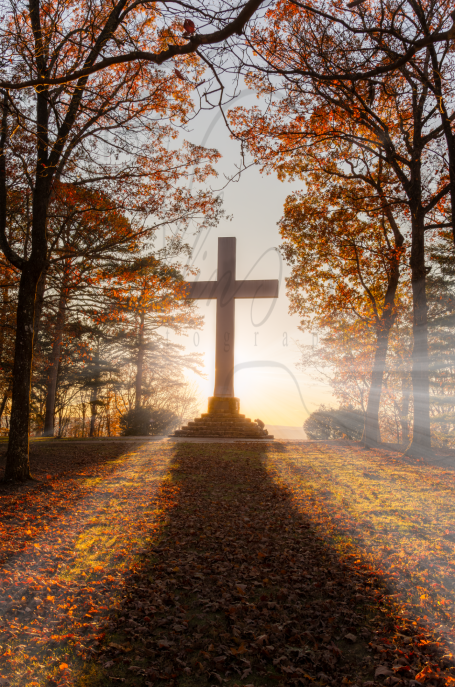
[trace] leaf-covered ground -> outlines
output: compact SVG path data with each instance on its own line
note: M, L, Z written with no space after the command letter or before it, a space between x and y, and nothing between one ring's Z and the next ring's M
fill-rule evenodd
M304 685L453 685L455 594L452 578L455 565L454 473L437 467L406 465L386 451L366 451L355 447L318 444L274 444L164 444L42 445L34 450L34 471L42 481L16 489L0 489L0 685L24 686L41 685L233 686Z

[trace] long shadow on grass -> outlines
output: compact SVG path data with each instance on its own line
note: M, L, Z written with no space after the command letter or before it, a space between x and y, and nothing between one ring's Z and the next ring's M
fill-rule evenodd
M161 509L162 527L160 535L125 581L125 598L94 660L88 660L75 680L75 684L106 685L122 682L126 685L258 685L363 684L374 677L378 664L384 666L378 683L387 678L392 685L411 678L423 668L424 659L416 647L422 629L393 614L393 608L380 600L384 591L381 578L339 559L338 553L324 539L324 533L313 529L309 518L294 507L289 492L274 482L267 468L267 446L255 444L181 444L176 447L170 470L170 478L164 483L156 503L156 512ZM436 647L430 647L428 656L436 676ZM376 647L377 657L371 655L370 643Z

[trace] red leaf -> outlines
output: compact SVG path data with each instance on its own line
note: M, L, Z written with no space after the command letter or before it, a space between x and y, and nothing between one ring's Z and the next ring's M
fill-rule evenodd
M185 31L187 34L191 34L195 33L195 25L193 21L189 19L185 19L183 26L184 26Z

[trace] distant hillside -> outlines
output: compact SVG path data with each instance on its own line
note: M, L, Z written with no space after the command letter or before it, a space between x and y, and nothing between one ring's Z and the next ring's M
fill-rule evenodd
M300 441L307 440L307 437L302 427L296 426L289 426L269 425L265 425L269 433L270 434L274 435L275 439L287 440L291 440Z

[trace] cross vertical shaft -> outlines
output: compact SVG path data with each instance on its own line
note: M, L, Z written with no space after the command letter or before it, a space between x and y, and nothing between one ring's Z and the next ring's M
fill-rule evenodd
M219 290L217 299L216 322L215 376L214 397L234 397L234 351L235 329L235 297L233 293L236 277L236 237L219 238L218 247L218 284Z

